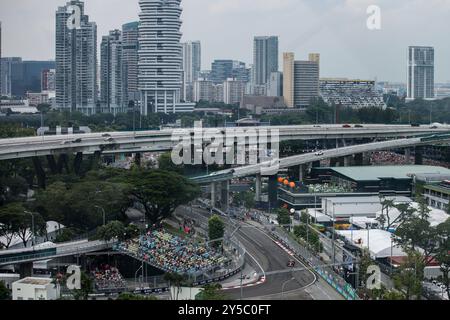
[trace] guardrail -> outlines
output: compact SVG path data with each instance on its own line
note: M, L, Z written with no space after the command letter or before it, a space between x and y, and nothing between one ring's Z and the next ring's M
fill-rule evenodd
M279 227L275 227L264 217L260 215L258 220L271 235L292 251L299 257L318 275L326 281L341 295L348 300L359 300L356 290L336 273L332 268L323 266L323 262L307 249L299 245L298 242L292 240L286 231Z

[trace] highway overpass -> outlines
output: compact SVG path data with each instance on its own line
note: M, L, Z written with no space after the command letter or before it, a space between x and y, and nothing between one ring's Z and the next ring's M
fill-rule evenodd
M215 172L208 175L192 178L191 180L200 184L214 183L219 182L228 181L234 178L240 178L248 176L265 175L276 175L278 170L311 163L324 160L343 157L370 152L385 150L399 149L426 145L435 144L450 143L450 134L438 134L425 137L401 139L392 140L351 146L321 151L321 153L310 153L283 158L272 162L265 162L255 165L249 165Z
M172 141L172 135L177 132L182 135L190 135L193 141L194 128L188 129L176 129L157 131L117 132L50 136L4 139L0 139L0 160L64 154L73 154L77 153L88 154L93 154L97 152L108 154L139 153L171 150L178 142ZM415 127L404 125L373 125L367 124L360 128L353 127L347 128L341 125L301 126L240 127L239 129L246 130L254 129L259 130L279 130L280 141L309 140L358 139L391 139L408 138L438 133L450 133L450 125L429 128L429 126ZM219 133L223 134L232 132L233 128L213 128ZM236 138L249 136L245 134L235 134Z

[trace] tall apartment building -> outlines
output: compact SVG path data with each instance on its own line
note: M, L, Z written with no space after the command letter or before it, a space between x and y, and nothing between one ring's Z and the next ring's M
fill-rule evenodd
M181 90L183 81L182 76L182 47L180 41L182 35L180 31L182 23L180 18L182 11L181 5L181 0L139 0L141 11L139 15L140 19L139 32L139 59L138 68L139 90L141 94L141 100L142 114L146 115L151 112L173 113L182 112L190 112L194 109L194 104L180 103Z
M46 69L42 71L41 76L41 91L55 91L56 89L56 82L55 84L56 76L56 70L54 69Z
M223 102L227 104L237 104L241 102L245 92L246 83L243 81L238 80L234 79L227 79L223 84Z
M408 52L408 68L407 91L407 99L412 100L420 98L423 99L431 99L435 98L434 85L434 47L410 46Z
M212 81L201 79L199 79L193 82L193 101L195 102L204 101L208 101L212 102L214 99L214 85Z
M1 95L11 97L19 97L23 96L25 89L24 85L23 72L23 63L21 57L5 57L1 59L0 66L0 76L2 80L1 85Z
M127 109L129 101L135 101L139 100L138 81L138 50L139 22L133 22L122 25L122 29L122 91L122 97L123 107Z
M295 57L294 53L289 52L287 53L283 53L283 94L286 105L290 108L294 108L294 65Z
M312 60L304 61L295 61L295 55L292 53L285 53L284 58L283 87L285 102L288 107L296 107L300 108L310 105L311 100L319 97L319 87L320 67L317 59L317 55L309 55Z
M109 35L102 38L101 47L101 64L100 66L101 74L100 78L101 82L100 101L102 112L111 113L115 115L120 112L123 112L122 89L122 49L121 30L110 31Z
M268 82L267 96L274 97L279 97L283 96L283 76L282 72L272 72L270 76L269 83Z
M67 109L73 111L79 111L85 114L90 115L95 113L98 93L97 74L97 26L94 22L89 21L89 16L85 14L84 6L84 2L76 0L71 0L66 5L58 8L56 12L56 107L63 109ZM81 14L80 25L71 24L71 17L78 10L74 10L75 5Z
M193 84L199 77L201 70L201 45L200 41L190 41L182 44L183 48L183 74L184 78L183 81L182 100L189 101L193 101Z
M278 37L274 36L263 36L261 37L255 37L254 40L253 64L254 72L253 84L256 86L261 85L266 85L269 81L271 73L279 71L278 54Z
M0 20L0 61L1 63L2 53L2 23ZM0 62L0 96L1 94L2 85L2 81L1 74L2 74L1 70L2 66Z
M248 82L250 79L250 70L246 68L245 62L236 61L232 60L216 60L212 62L212 67L210 76L210 80L217 84L220 84L228 80L226 79L234 78L240 81Z

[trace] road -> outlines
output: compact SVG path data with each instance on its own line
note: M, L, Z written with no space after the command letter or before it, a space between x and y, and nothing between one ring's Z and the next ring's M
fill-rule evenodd
M0 160L32 157L66 153L79 153L90 154L96 152L101 152L105 154L166 151L174 149L172 148L180 142L176 138L181 138L192 135L193 140L195 129L189 128L187 129L152 131L96 133L84 134L4 139L0 139ZM420 135L438 133L446 133L450 132L450 126L444 126L437 128L432 128L428 126L416 127L397 125L379 125L367 124L362 128L345 128L341 125L301 126L280 126L239 128L242 132L234 132L234 128L213 128L214 132L209 134L225 134L229 137L244 138L249 136L245 130L256 130L260 132L267 132L267 130L278 130L280 141L333 139L361 139L366 138L371 139L378 138L385 139L413 137ZM205 128L203 133L209 130Z
M253 300L342 300L343 298L334 289L317 277L312 271L306 270L289 272L290 268L286 266L291 259L296 261L295 268L300 268L305 267L301 261L292 256L286 251L276 244L274 240L261 229L244 222L239 222L240 228L235 234L236 239L241 242L247 252L245 260L257 273L265 275L265 280L262 284L246 287L244 287L242 291L244 299ZM208 213L204 210L195 207L192 218L197 219L207 219ZM225 291L233 299L241 299L241 289L238 288ZM271 274L277 271L282 271L279 273Z

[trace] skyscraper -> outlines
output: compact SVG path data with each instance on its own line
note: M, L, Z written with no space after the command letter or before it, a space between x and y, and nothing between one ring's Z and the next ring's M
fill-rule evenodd
M122 50L121 31L117 30L110 31L109 35L102 38L101 47L101 87L100 100L102 112L107 112L115 115L118 113L123 111L122 90Z
M97 79L97 27L95 23L89 21L89 16L85 15L84 10L84 5L83 1L73 0L68 2L65 6L59 7L56 12L56 107L63 109L68 109L72 111L80 111L88 115L96 113L96 107L98 90ZM74 15L77 15L79 10L80 16L80 25L70 24ZM77 23L77 18L73 20ZM78 6L78 10L74 9Z
M56 73L55 69L46 69L42 71L41 76L41 91L55 91L55 77Z
M215 60L212 64L212 69L211 73L210 78L215 84L221 84L228 79L233 78L240 81L248 82L250 79L250 73L248 68L247 70L245 63L243 62L231 60Z
M182 12L181 4L181 0L139 0L141 10L140 14L139 37L139 72L138 76L141 95L142 114L146 115L150 112L161 112L166 113L187 112L192 111L193 105L180 104L180 99L182 84L182 47L180 43L181 35L180 29L182 24L180 17Z
M24 76L23 67L23 63L21 57L5 57L1 59L1 67L0 78L2 78L1 89L1 95L11 97L23 97L25 91L23 74Z
M183 43L183 60L184 82L184 89L183 91L184 99L190 101L192 100L192 86L194 81L198 80L201 69L201 45L200 41L191 41Z
M407 91L407 99L412 100L420 98L423 99L431 99L435 98L434 89L434 48L432 47L410 46L408 52L408 68Z
M261 37L254 37L254 55L253 64L254 72L253 85L266 85L269 81L271 73L279 71L278 56L278 37L274 36L265 36Z
M286 105L290 108L294 108L294 65L295 55L291 51L287 53L283 53L283 94Z
M319 94L319 85L320 71L319 62L320 60L318 54L311 54L308 61L295 61L295 57L294 53L284 53L283 57L284 61L283 82L283 91L285 102L288 107L305 107L309 105L312 99L318 98Z
M139 100L138 81L138 50L139 22L133 22L122 25L122 30L122 98L125 109L128 105L129 101L134 101Z
M279 97L283 95L282 93L283 91L283 74L280 72L272 72L269 81L268 85L267 96L275 97Z
M310 105L312 99L315 99L319 97L319 63L312 61L294 61L294 107L306 107Z
M1 64L2 52L2 24L0 20L0 94L1 96L2 83L2 79L1 74L2 74L1 70L2 66Z

